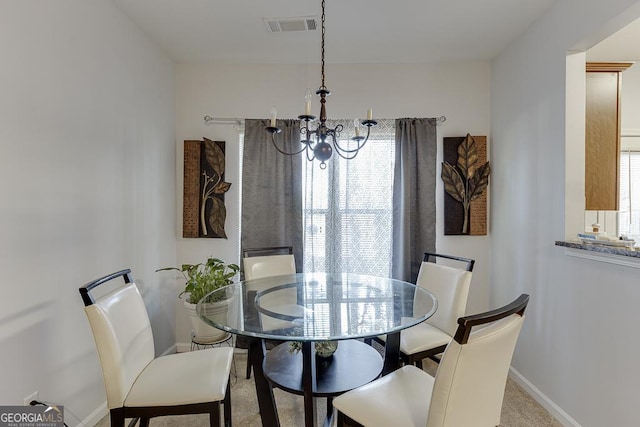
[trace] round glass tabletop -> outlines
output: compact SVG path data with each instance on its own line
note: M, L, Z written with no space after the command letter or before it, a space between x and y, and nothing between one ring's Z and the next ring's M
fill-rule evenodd
M314 341L362 338L395 332L419 323L432 316L438 306L435 297L425 289L410 283L394 279L354 274L299 273L294 275L276 276L235 283L208 294L197 305L198 315L207 323L220 329L245 336L292 341Z

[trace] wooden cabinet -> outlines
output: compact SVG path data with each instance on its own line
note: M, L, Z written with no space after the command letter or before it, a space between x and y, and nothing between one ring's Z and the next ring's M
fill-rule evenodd
M585 188L586 210L618 210L619 200L619 163L620 141L620 105L621 73L634 63L617 63L586 63L586 118L585 151Z

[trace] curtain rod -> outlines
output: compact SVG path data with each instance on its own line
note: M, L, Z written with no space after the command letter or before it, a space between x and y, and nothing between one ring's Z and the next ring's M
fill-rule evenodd
M206 115L205 117L204 115L204 120L205 124L218 124L237 125L239 126L244 125L244 119L234 118L220 118L212 117L208 115Z
M239 126L244 125L244 119L236 118L222 118L212 117L208 115L203 117L205 124L218 124L237 125ZM441 116L434 119L437 123L439 125L446 121L446 116Z

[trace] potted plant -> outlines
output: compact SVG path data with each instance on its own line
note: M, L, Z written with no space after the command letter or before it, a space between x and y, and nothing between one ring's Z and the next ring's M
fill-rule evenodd
M314 346L315 350L317 356L327 358L332 357L336 350L337 350L339 341L324 340L326 341L318 341L314 342ZM302 350L302 342L298 341L289 341L289 353L296 353Z
M202 343L215 342L225 336L226 332L213 327L200 319L196 312L196 304L205 296L215 290L232 283L232 279L240 269L237 264L226 264L218 258L209 257L206 262L195 264L183 264L181 268L173 267L162 268L155 271L179 271L185 279L185 288L179 293L178 298L184 298L184 305L191 321L193 337ZM209 301L205 309L210 317L215 320L215 316L226 316L228 304L222 293L216 301Z

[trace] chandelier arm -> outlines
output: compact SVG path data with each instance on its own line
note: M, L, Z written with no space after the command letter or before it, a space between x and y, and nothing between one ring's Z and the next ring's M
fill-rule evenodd
M296 155L302 153L306 148L307 150L307 145L304 145L299 151L291 152L286 152L279 148L275 141L275 133L271 133L271 140L273 145L276 149L276 150L282 154L290 156Z
M366 136L362 142L358 141L358 145L356 148L352 149L346 149L339 145L337 138L333 140L333 141L336 148L336 152L341 153L339 152L346 153L356 153L365 146L365 145L369 138L370 134L370 127L368 127Z
M306 151L306 156L308 161L312 161L315 160L315 154L313 150L314 149L308 148L311 146L307 146L304 148L308 149Z
M301 126L300 133L304 139L302 143L308 146L311 146L315 144L313 140L314 135L317 135L317 129L313 130L309 130L308 123L304 125L306 126Z
M344 154L339 150L335 150L335 153L340 157L347 160L350 160L355 158L359 152L360 151L349 152L353 155Z
M338 140L334 141L334 146L338 149L335 151L339 152L346 153L353 153L357 152L364 147L367 141L368 141L368 137L362 141L362 143L358 142L358 146L352 149L343 148L337 141Z

